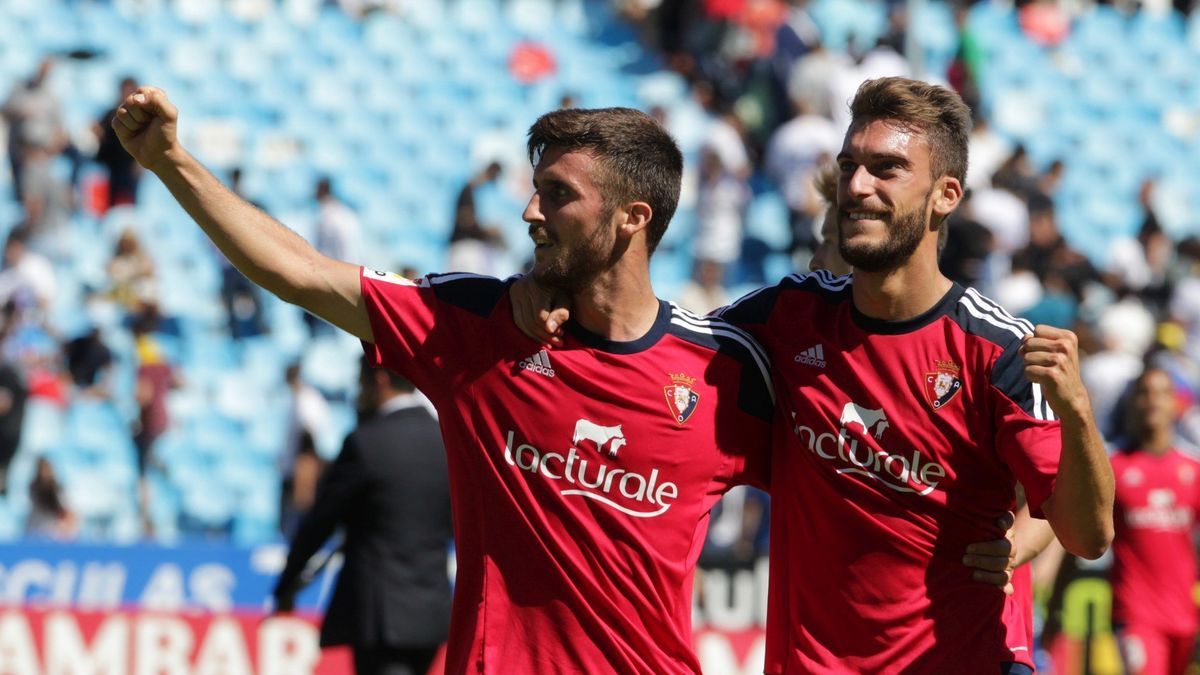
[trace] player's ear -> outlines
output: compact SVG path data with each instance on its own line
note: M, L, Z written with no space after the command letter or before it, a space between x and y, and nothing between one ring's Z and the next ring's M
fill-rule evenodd
M618 226L618 233L626 237L631 237L638 232L644 231L649 224L653 214L649 204L642 201L635 201L625 205L619 212L623 214Z
M947 175L942 175L935 183L933 193L933 214L938 217L943 218L952 213L961 201L963 196L963 188L961 183L957 178Z

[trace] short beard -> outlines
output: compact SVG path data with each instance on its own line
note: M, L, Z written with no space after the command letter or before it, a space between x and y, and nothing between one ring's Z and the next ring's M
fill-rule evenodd
M532 277L540 285L572 296L588 287L600 273L612 266L616 254L615 247L615 235L607 225L611 219L611 214L601 220L606 226L598 228L590 238L568 251L565 257L558 257L540 270L535 266Z
M928 199L928 195L921 207L895 217L889 226L886 240L879 244L870 244L853 246L848 244L844 236L839 236L838 249L843 259L856 270L867 272L883 272L897 269L910 259L922 241L929 226L929 222L925 216L925 208Z

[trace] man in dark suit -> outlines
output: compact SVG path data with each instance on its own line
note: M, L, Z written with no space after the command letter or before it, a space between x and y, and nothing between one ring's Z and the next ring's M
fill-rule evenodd
M372 369L363 359L359 402L360 426L347 437L340 455L321 479L313 509L302 519L274 592L277 611L291 611L306 564L339 525L345 527L345 563L325 615L320 646L352 645L357 675L424 675L447 636L451 603L446 557L452 534L446 458L437 421L410 382L390 372Z

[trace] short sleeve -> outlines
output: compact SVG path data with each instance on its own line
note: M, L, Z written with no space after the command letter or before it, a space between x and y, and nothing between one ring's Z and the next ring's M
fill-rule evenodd
M1019 353L1020 341L1014 340L993 365L991 380L992 405L996 434L996 448L1002 460L1009 466L1025 489L1027 500L1032 514L1041 518L1041 504L1053 493L1062 447L1061 424L1044 398L1040 386L1028 380L1024 373L1024 365Z
M506 284L493 278L467 274L432 275L415 280L363 267L362 271L361 290L370 321L374 343L363 343L364 352L373 365L391 370L409 379L432 399L452 389L459 375L488 353L487 346L491 344L487 323L492 320L497 306L506 295Z
M769 319L779 295L779 286L759 288L728 305L715 310L709 315L723 320L751 334L755 339L763 341Z

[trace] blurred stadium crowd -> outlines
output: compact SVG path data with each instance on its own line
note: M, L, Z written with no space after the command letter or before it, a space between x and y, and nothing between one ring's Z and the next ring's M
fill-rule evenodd
M162 86L180 106L183 141L237 190L333 256L403 273L461 270L504 276L521 270L529 247L519 212L530 188L523 130L541 113L558 106L629 105L653 112L678 138L687 160L683 201L651 268L660 293L702 313L808 264L825 206L811 179L837 153L848 117L845 102L864 78L903 74L945 82L961 93L975 111L968 200L952 224L942 269L1032 321L1076 329L1085 352L1084 377L1107 438L1121 437L1123 393L1148 360L1169 370L1176 382L1181 444L1200 444L1200 74L1200 14L1178 0L1077 5L1043 0L955 5L936 0L908 4L867 0L214 0L11 0L0 4L0 87L7 161L0 169L0 308L0 542L28 535L119 542L205 537L250 544L276 540L311 502L316 478L354 422L358 343L255 289L215 251L154 178L144 180L106 127L116 100L138 81ZM714 519L706 558L711 565L749 565L765 551L764 495L735 489Z

